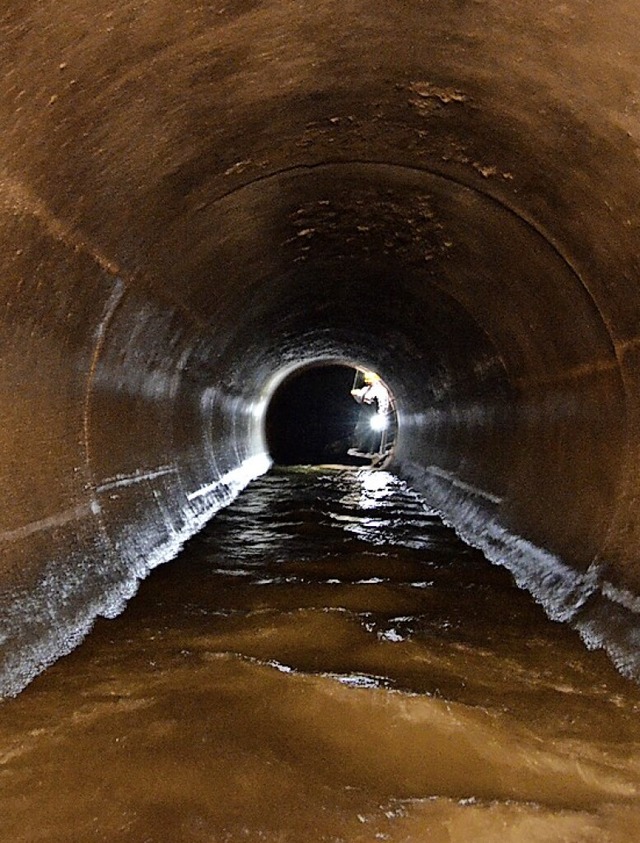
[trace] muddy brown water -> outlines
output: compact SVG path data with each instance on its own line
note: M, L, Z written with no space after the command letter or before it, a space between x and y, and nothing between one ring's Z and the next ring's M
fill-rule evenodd
M119 619L99 621L83 645L39 677L18 697L0 704L0 841L104 841L144 843L283 841L475 843L637 843L640 839L640 688L617 674L603 653L587 651L574 631L548 620L529 596L515 587L509 574L464 545L412 491L386 471L317 468L274 471L254 483L189 544L178 559L154 571Z

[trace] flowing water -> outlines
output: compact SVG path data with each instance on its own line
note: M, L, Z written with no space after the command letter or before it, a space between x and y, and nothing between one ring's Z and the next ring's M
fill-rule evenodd
M191 542L177 560L153 572L119 619L99 622L83 645L40 677L17 698L0 704L0 841L172 843L228 841L482 843L637 843L640 839L640 688L619 676L601 652L587 652L574 631L548 620L532 599L513 585L510 575L458 541L414 493L386 471L317 468L273 472L254 483Z

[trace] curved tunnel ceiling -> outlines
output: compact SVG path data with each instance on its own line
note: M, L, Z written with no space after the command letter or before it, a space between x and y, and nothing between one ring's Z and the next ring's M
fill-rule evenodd
M114 614L150 567L174 556L183 541L267 464L263 433L264 407L279 380L295 366L321 359L357 361L381 373L397 397L400 423L394 469L419 486L466 539L512 570L555 617L572 620L591 645L604 644L621 669L638 676L632 634L640 589L639 448L638 139L640 135L640 12L630 0L607 3L474 0L467 2L347 2L132 0L112 9L94 0L24 1L2 13L0 176L3 248L0 380L3 389L2 510L3 693L15 693L42 667L77 643L97 614Z

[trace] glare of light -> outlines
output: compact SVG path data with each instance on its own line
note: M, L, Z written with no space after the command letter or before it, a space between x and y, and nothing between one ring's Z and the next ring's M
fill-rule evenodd
M387 418L381 414L377 414L371 418L370 423L371 428L375 431L384 431L387 427Z

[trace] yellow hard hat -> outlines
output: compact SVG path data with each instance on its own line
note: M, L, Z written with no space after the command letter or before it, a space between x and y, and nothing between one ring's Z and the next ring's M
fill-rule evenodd
M374 372L369 371L365 371L364 376L364 382L370 384L380 381L380 376Z

